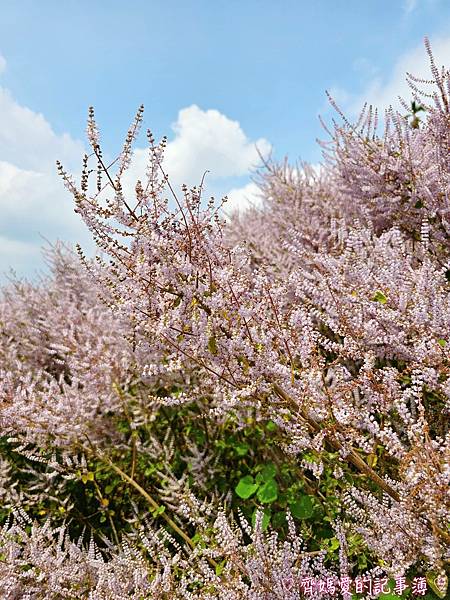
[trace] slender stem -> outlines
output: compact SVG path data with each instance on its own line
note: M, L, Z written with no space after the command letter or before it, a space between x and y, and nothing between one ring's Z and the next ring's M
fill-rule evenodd
M137 451L135 433L133 430L132 435L132 462L131 466L130 475L131 479L134 479L135 470L136 466Z
M104 502L104 498L102 494L101 490L94 478L94 481L93 481L97 494L102 505L107 511L108 519L110 523L114 537L115 542L118 547L120 543L118 533L111 515L108 509L107 510L107 505L105 508Z
M144 488L115 464L107 457L100 457L104 459L112 469L124 480L137 490L147 501L151 505L153 509L157 510L160 506ZM195 545L191 538L164 512L160 515L168 524L193 550ZM208 557L207 559L214 568L218 565L213 559Z
M108 169L103 162L103 161L99 153L97 148L94 149L94 150L98 160L102 167L109 180L111 185L115 192L117 192L117 189L109 173ZM139 222L138 218L134 212L129 206L123 197L122 198L123 202L130 214L135 220L135 221Z
M356 452L352 449L347 455L348 460L357 468L366 475L394 499L397 501L401 500L399 494L376 473L370 466L366 464ZM274 384L274 392L280 397L298 410L298 406L292 397L283 390L278 384ZM318 432L322 430L321 426L313 419L302 410L301 413L302 420L308 424L312 429ZM338 451L343 449L342 444L335 438L331 435L327 433L326 437L327 441Z
M400 494L387 483L352 449L347 454L347 460L353 464L358 470L366 475L396 501L400 502ZM273 388L275 392L279 397L287 402L298 411L298 406L294 399L281 388L278 384L274 384ZM301 419L311 427L314 431L321 431L322 427L302 410L300 415ZM431 524L432 529L443 539L450 544L450 535L443 530L434 523ZM326 440L338 451L343 449L343 445L330 434L326 434Z

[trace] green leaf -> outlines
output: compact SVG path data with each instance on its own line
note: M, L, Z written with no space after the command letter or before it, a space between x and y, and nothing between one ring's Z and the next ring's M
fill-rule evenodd
M208 348L210 352L214 355L217 355L218 352L216 339L214 336L210 336L209 340L208 341Z
M266 482L275 477L276 473L276 468L274 464L272 463L268 463L270 464L265 465L263 469L260 472L262 479L262 481Z
M158 508L156 508L151 511L153 516L154 517L156 518L157 517L164 513L166 508L165 506L158 506Z
M330 544L329 544L331 552L339 548L340 544L338 539L334 537L330 539Z
M249 448L248 444L241 442L234 446L234 448L238 456L244 456L248 453L249 449Z
M215 568L215 572L217 576L220 576L222 573L224 569L226 562L227 561L223 561L220 563L216 564Z
M81 479L84 484L85 484L89 481L94 481L94 473L90 471L86 472L88 473L84 473L81 475Z
M302 495L298 500L294 502L289 504L289 506L291 513L295 518L302 519L306 519L310 518L313 514L314 510L314 505L311 497L307 495Z
M382 304L386 304L387 302L387 298L384 294L384 293L379 290L377 290L372 298L373 301L376 301L381 303Z
M277 425L272 421L268 421L266 425L266 429L270 432L273 432L277 430Z
M363 571L367 569L368 563L367 558L364 554L360 553L357 556L357 558L358 568Z
M326 525L325 525L318 527L315 529L315 533L318 538L323 539L328 539L333 537L333 531L331 527ZM293 514L292 511L291 509L291 513Z
M437 340L439 345L443 348L447 345L447 341L445 339L441 338Z
M260 502L266 504L274 502L278 496L278 486L275 480L271 479L263 483L259 488L257 493L257 497Z
M286 526L286 513L282 511L278 511L273 515L272 520L272 524L275 529L280 529Z
M236 487L235 491L238 496L243 499L247 499L251 497L255 493L258 488L258 484L253 482L255 481L251 475L248 475L242 478L241 478Z

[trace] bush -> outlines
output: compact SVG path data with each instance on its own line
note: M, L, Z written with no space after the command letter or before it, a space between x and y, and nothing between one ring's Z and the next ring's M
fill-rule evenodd
M259 179L264 204L226 222L220 217L223 204L203 203L201 185L177 195L163 169L165 138L157 145L149 131L148 181L137 182L135 198L125 197L121 184L143 116L140 107L114 171L104 165L93 109L89 111L88 136L93 154L84 157L80 186L59 164L59 171L75 200L75 209L108 259L87 260L78 246L78 258L58 245L49 254L54 273L47 281L34 285L16 281L5 289L0 309L2 374L0 413L4 429L0 485L6 522L0 541L0 588L5 598L143 598L260 599L333 598L337 589L347 598L415 596L446 597L450 534L450 440L448 415L450 407L450 254L449 71L437 69L427 42L433 79L433 93L422 94L416 86L429 84L409 77L414 99L410 119L390 110L385 114L383 136L377 135L376 115L370 106L354 126L343 116L325 147L321 171L268 162ZM88 175L98 171L94 187Z

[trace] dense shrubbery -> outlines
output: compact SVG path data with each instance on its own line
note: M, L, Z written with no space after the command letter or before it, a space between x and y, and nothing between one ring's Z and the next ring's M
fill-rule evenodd
M92 154L84 159L80 186L59 166L79 213L109 261L99 258L92 262L57 245L48 255L53 274L36 285L15 281L5 287L0 308L0 415L2 423L0 482L4 527L0 537L0 587L2 598L168 598L229 599L370 598L370 580L387 584L405 598L427 592L429 598L446 596L450 533L450 292L450 72L437 69L429 51L433 81L420 83L409 75L415 101L412 120L389 110L381 137L376 132L376 114L369 107L355 126L343 117L325 147L321 172L268 162L259 179L263 203L226 223L220 217L221 206L201 201L202 188L185 189L180 200L163 171L164 140L157 145L149 132L148 181L137 183L134 200L124 196L121 183L143 115L140 108L114 170L104 164L92 109L87 128ZM432 86L428 94L416 89L421 84ZM98 179L90 183L91 160Z

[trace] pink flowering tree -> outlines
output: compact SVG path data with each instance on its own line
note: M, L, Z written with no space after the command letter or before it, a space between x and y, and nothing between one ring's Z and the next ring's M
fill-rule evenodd
M158 144L148 131L148 163L145 181L137 181L133 195L124 191L123 179L143 117L142 106L131 126L121 154L112 165L105 164L93 109L89 109L88 137L92 152L85 156L79 184L58 163L58 169L74 199L76 209L105 256L91 263L77 247L85 272L73 272L83 283L78 293L60 262L52 286L45 292L18 285L1 307L4 336L1 419L15 440L65 452L81 452L100 461L150 505L154 516L162 516L174 534L199 556L203 588L230 582L229 598L297 598L293 553L301 554L301 544L288 521L292 543L279 548L277 538L264 538L262 514L257 515L252 544L246 550L239 532L220 509L207 509L169 473L160 474L159 500L136 480L140 456L152 461L171 446L139 439L138 426L155 418L155 405L182 418L194 406L211 435L232 422L239 431L252 424L269 424L276 429L276 452L319 483L327 469L332 471L346 526L334 522L340 553L340 576L348 573L346 534L359 536L390 576L401 576L418 565L425 565L436 592L445 598L450 539L450 435L448 426L450 406L450 263L449 164L450 71L437 69L427 42L433 80L422 82L408 75L414 100L412 121L391 109L385 113L383 134L378 134L376 110L367 107L355 125L342 116L324 147L324 163L318 172L307 166L267 163L259 181L264 204L226 222L222 216L223 202L205 201L202 187L174 189L164 168L165 138ZM267 472L257 480L243 478L236 489L243 499L255 493L265 476L266 494L274 480ZM176 597L171 576L180 559L163 559L158 581ZM201 484L207 486L206 466L214 457L191 448ZM113 461L114 446L131 449L132 461L129 472ZM179 516L189 520L203 535L203 553L183 528ZM113 416L126 416L134 433L125 439ZM223 540L221 545L208 530L214 512L213 528ZM20 332L31 320L37 323L25 336ZM276 575L279 562L286 566L282 580ZM193 590L182 582L184 597ZM330 588L316 597L332 595ZM315 572L327 572L318 563Z

